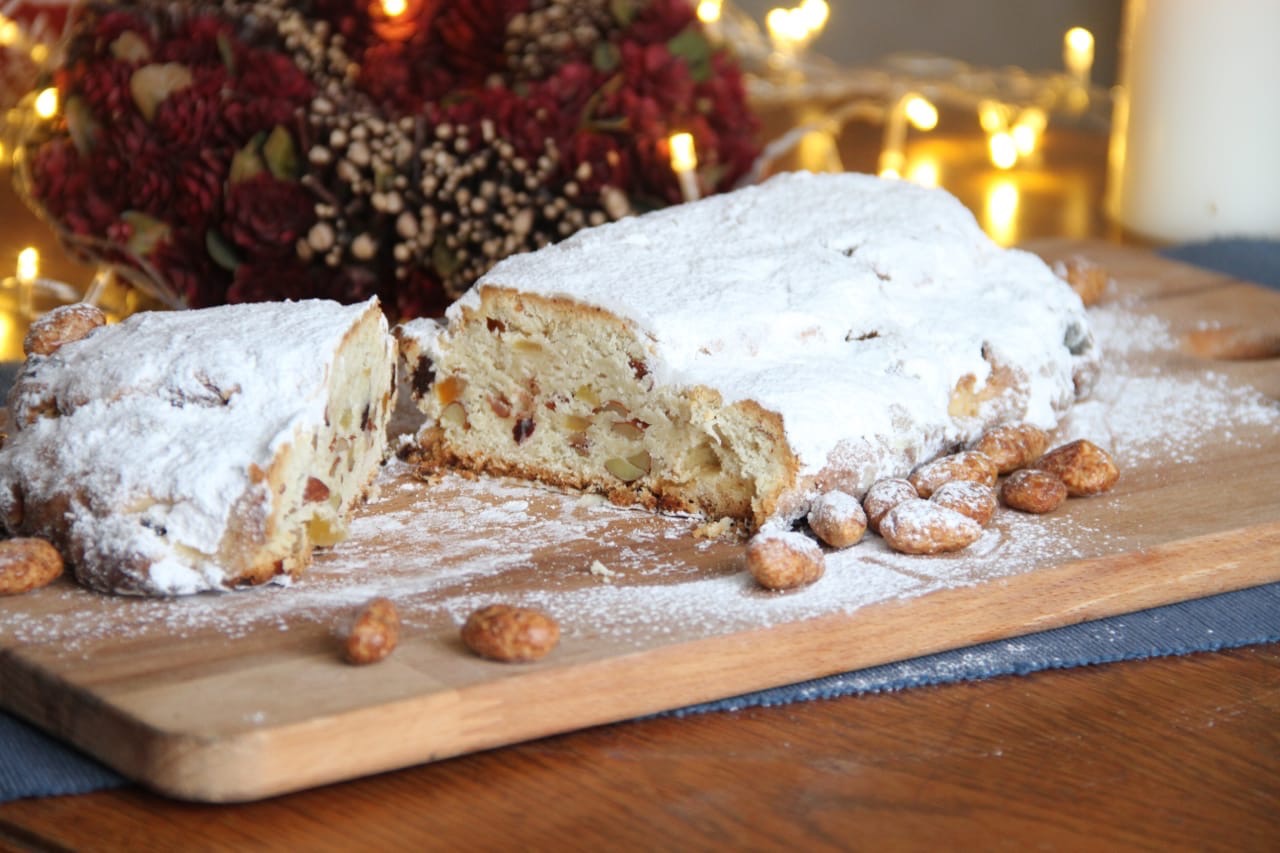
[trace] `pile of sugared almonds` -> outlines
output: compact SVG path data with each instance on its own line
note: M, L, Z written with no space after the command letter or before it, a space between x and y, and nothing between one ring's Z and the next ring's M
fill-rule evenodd
M790 589L817 581L824 573L824 552L819 542L835 550L860 542L867 528L880 535L889 547L901 553L927 555L960 551L979 539L997 509L998 500L1011 509L1031 513L1050 513L1070 497L1097 495L1112 489L1120 474L1109 453L1085 439L1074 441L1045 452L1050 438L1043 429L1021 424L996 428L983 435L972 447L922 464L906 478L883 479L873 484L861 501L841 491L828 492L816 500L807 518L810 535L797 531L766 530L756 534L747 545L747 568L762 587L774 590Z

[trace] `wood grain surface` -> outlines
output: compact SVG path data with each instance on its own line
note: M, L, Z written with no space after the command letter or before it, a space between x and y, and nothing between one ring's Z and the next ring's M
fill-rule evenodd
M600 727L233 807L174 802L136 788L0 804L0 849L43 851L66 850L656 850L1046 850L1273 851L1280 828L1280 647L1272 645L1216 653L1144 660L882 694L681 718L658 718Z
M92 624L102 606L61 589L1 603L6 613L20 607L34 619L84 616L84 634L21 644L0 637L0 703L160 791L192 800L244 800L602 723L692 702L1280 579L1280 497L1274 487L1280 440L1270 425L1183 464L1157 460L1127 473L1113 500L1074 503L1066 517L1086 532L1125 526L1118 546L1081 541L1084 559L1055 560L1000 579L798 621L709 632L696 625L672 624L662 637L635 646L603 631L580 630L543 663L517 669L473 660L459 648L453 617L445 612L416 626L416 634L388 662L360 670L338 663L329 626L287 614L229 638L210 628L116 636ZM1056 243L1039 247L1049 257L1081 251L1109 266L1124 295L1169 321L1182 346L1163 367L1170 372L1212 370L1280 399L1280 379L1267 341L1280 325L1280 296L1219 276L1161 261L1144 252L1097 244ZM739 549L730 543L694 548L687 536L666 544L685 562L712 574L737 572ZM515 570L495 575L494 585L542 583L547 575Z

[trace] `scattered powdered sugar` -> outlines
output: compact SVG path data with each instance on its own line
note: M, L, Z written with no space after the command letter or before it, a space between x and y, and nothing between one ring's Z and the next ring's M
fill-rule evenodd
M331 631L342 615L376 595L395 600L408 633L454 631L474 608L497 601L542 608L560 620L565 642L604 635L615 645L641 648L665 641L779 625L826 615L852 613L871 605L985 582L1070 561L1121 551L1132 545L1122 533L1090 527L1071 515L1032 516L1000 510L979 540L962 552L925 557L896 554L875 534L847 550L828 552L826 576L810 587L777 594L759 588L744 569L743 546L737 540L695 538L702 519L653 515L510 480L445 476L428 485L414 478L407 465L391 462L367 508L353 522L350 539L318 556L312 568L293 585L161 600L103 596L64 583L40 592L38 617L25 596L0 601L0 639L6 644L43 644L50 654L88 657L103 640L163 638L166 642L202 642L212 631L229 639L317 624ZM1074 408L1055 437L1058 442L1084 436L1111 451L1123 469L1193 460L1212 444L1246 442L1280 423L1280 406L1218 371L1166 371L1175 342L1166 324L1121 304L1095 310L1094 329L1109 359L1091 397ZM1121 503L1123 493L1089 499Z
M1163 319L1134 312L1133 307L1120 304L1095 309L1091 314L1091 325L1113 367L1102 373L1087 399L1077 403L1059 425L1057 436L1060 443L1084 437L1109 450L1122 466L1136 467L1147 462L1183 463L1195 460L1207 441L1226 443L1246 441L1240 431L1276 423L1280 418L1278 403L1216 371L1205 368L1173 375L1168 369L1169 354L1177 350L1177 342Z
M1166 322L1160 318L1142 311L1136 299L1126 299L1093 308L1089 310L1089 323L1095 337L1101 344L1106 358L1111 359L1121 358L1136 353L1148 353L1167 352L1176 349L1177 343Z

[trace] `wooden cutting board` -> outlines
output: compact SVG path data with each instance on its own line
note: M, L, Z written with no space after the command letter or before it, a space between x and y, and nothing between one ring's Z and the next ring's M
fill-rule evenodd
M964 555L920 559L891 555L875 537L830 559L827 577L802 593L765 594L743 577L741 544L695 538L693 519L650 517L514 483L447 478L427 488L402 469L387 476L348 542L326 554L296 586L169 601L98 597L65 581L33 594L0 601L0 704L158 792L197 801L247 800L815 677L1280 580L1280 294L1141 252L1103 244L1046 243L1034 247L1049 259L1080 253L1107 266L1118 283L1098 321L1126 348L1151 324L1170 344L1150 354L1117 353L1132 362L1099 400L1077 407L1075 429L1098 429L1098 444L1115 443L1124 476L1113 494L1070 502L1052 516L1036 518L1002 510L985 538ZM494 600L536 604L556 616L564 630L560 646L540 663L511 666L480 660L461 647L456 628L471 608ZM400 648L381 664L355 668L340 661L338 628L356 604L377 594L397 599L406 623Z

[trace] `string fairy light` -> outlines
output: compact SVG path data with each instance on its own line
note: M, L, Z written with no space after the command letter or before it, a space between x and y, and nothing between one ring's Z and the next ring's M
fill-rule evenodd
M938 124L938 112L935 106L922 96L915 92L907 96L903 104L903 112L912 126L919 130L933 130Z
M708 25L713 24L719 21L723 12L723 4L722 0L700 0L696 7L696 15L701 22Z
M36 115L42 119L46 120L52 118L57 114L59 102L57 88L49 87L40 91L36 97L33 104Z
M990 159L993 165L1000 169L1005 170L1012 168L1018 161L1018 148L1013 136L1009 131L999 131L990 135L988 139L988 146Z
M1089 30L1079 26L1068 29L1064 35L1063 60L1066 69L1076 83L1085 87L1089 86L1095 50L1095 38Z
M1007 177L992 183L987 189L983 210L983 228L997 244L1004 246L1014 245L1018 241L1017 224L1017 215L1021 198L1019 187Z
M908 181L924 187L938 187L940 183L940 177L941 171L939 162L935 158L926 156L912 159L905 176Z
M1063 70L1032 74L1019 68L983 69L944 57L920 53L891 55L879 67L845 69L822 57L803 54L814 32L825 26L830 9L822 0L808 0L796 7L771 9L764 22L772 52L762 55L750 38L740 38L736 46L748 71L747 85L756 103L819 101L836 105L833 110L847 117L858 115L886 125L877 170L886 177L901 177L907 164L904 147L907 127L926 132L937 128L940 106L975 115L986 139L991 164L1003 170L1034 158L1052 116L1066 116L1080 125L1106 130L1110 124L1111 93L1090 84L1095 45L1093 34L1084 27L1071 27L1063 36ZM839 134L842 125L831 128L810 128L788 135L794 145L811 130ZM811 1L810 19L803 13ZM780 56L788 61L780 68L777 61ZM903 91L913 93L904 100Z
M1010 131L1017 151L1020 157L1026 157L1035 153L1039 145L1039 141L1048 124L1048 118L1044 111L1037 107L1030 107L1021 111Z
M9 48L18 44L22 36L22 32L18 23L4 15L0 15L0 47Z
M771 9L766 15L765 22L775 53L786 61L793 60L805 51L809 45L823 30L829 18L830 9L825 0L803 0L799 6L787 8L779 7Z

